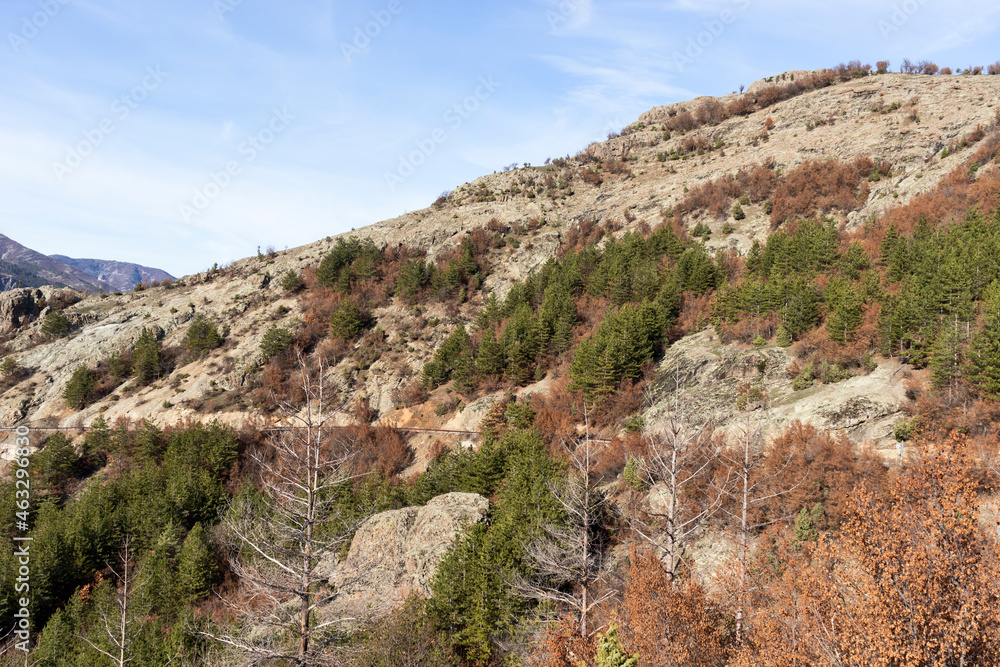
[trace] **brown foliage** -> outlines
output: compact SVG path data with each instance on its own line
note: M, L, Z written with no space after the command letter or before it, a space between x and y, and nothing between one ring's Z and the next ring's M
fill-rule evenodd
M665 130L687 132L702 126L715 125L734 116L744 116L805 92L830 85L838 79L838 74L832 70L823 70L814 74L781 84L772 84L761 88L752 93L743 94L724 105L716 99L705 100L693 113L685 109L672 112L664 123ZM862 66L858 61L858 69L862 70L866 67L870 70L870 66Z
M355 473L360 474L376 470L388 479L401 472L412 460L412 453L402 432L391 425L374 425L366 423L359 423L344 428L341 437L352 443L352 451L358 452L353 463Z
M605 229L598 224L595 217L583 220L569 228L556 253L558 258L561 259L571 250L578 250L583 248L590 244L598 241L605 235Z
M728 214L732 200L746 194L752 203L758 203L768 199L774 191L778 180L774 172L774 161L769 161L747 169L740 169L734 176L722 176L690 189L686 196L675 206L675 210L682 213L704 210L718 217Z
M808 664L833 664L885 666L952 665L990 665L1000 663L1000 548L995 537L979 523L980 501L974 487L974 460L966 439L952 435L946 439L925 443L928 455L899 478L890 489L879 493L862 484L848 501L843 526L834 542L820 542L806 559L778 553L762 562L779 562L758 608L768 611L753 625L752 638L738 664L771 665Z
M419 379L414 379L409 385L394 392L393 397L393 402L404 407L410 407L424 403L428 400L429 394L424 386L420 383Z
M974 154L951 172L931 191L913 197L906 205L893 208L884 216L878 229L867 232L875 234L893 224L902 234L911 235L921 217L930 222L946 223L952 220L961 220L970 208L977 208L982 211L990 211L996 205L996 193L1000 187L1000 169L982 170L973 181L969 178L969 167L972 162L978 162L981 167L996 160L1000 151L1000 132L995 128L983 128L979 126L964 138L967 144L982 142Z
M773 312L763 317L747 317L735 322L725 322L717 329L721 340L725 343L738 342L745 344L751 344L758 335L767 340L771 339L775 334L779 325L779 315Z
M827 431L820 431L813 426L796 421L774 438L761 466L762 475L769 478L765 490L786 491L759 507L761 522L793 516L803 508L811 508L817 503L821 503L824 510L824 522L820 527L837 526L843 521L849 499L862 482L870 489L880 489L886 484L887 474L881 459L872 451L860 448L847 437L835 437Z
M865 204L868 194L867 177L876 169L876 165L870 158L858 158L846 165L835 161L809 161L800 165L781 178L774 191L773 204L770 220L773 228L789 219L814 216L817 212L826 213L835 210L846 212L856 210Z
M534 425L541 435L549 451L554 453L565 442L570 442L576 435L576 421L574 417L580 400L579 396L566 390L568 378L563 376L548 392L534 393L531 397L531 406L535 413Z
M578 626L578 619L570 615L566 615L561 618L558 624L547 630L543 636L539 651L532 656L531 667L595 667L594 657L596 653L596 642L594 637L581 638Z
M603 179L598 171L586 168L581 168L579 175L584 182L594 186L599 186L603 183Z
M710 323L712 307L710 294L705 294L698 296L685 292L682 299L682 309L674 332L671 332L669 337L673 340L679 338L684 335L702 330Z
M720 667L726 664L732 643L726 616L708 597L706 591L696 582L671 583L661 563L652 550L633 547L630 553L630 564L620 612L622 621L621 634L627 652L640 654L640 664L699 667L716 665Z

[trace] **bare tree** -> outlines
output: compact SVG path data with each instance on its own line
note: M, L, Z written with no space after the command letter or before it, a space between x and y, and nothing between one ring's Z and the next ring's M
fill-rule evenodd
M567 450L570 466L568 474L561 484L553 485L550 490L565 513L564 521L546 523L541 528L541 534L525 546L526 559L533 568L533 577L515 576L512 585L517 594L525 598L553 602L572 609L578 616L581 637L588 637L590 633L588 618L591 612L615 594L614 589L598 590L605 579L604 556L609 540L605 528L609 518L609 498L598 486L600 480L595 471L598 453L603 445L590 438L589 420L586 437Z
M708 473L716 455L707 445L708 434L706 427L686 428L671 416L662 427L645 432L645 454L639 461L639 468L644 482L648 484L655 499L645 511L647 519L634 516L629 520L636 533L658 551L669 579L674 580L686 554L688 544L703 523L713 516L722 503L726 493L717 488L704 498L692 499L692 490Z
M151 609L151 605L141 601L138 592L149 578L140 578L137 566L137 558L131 536L124 536L118 565L108 564L113 579L109 582L114 590L111 601L111 609L101 609L97 612L100 619L100 628L110 643L110 650L105 650L83 635L78 636L92 648L110 660L111 664L123 667L132 661L132 646L143 630L144 621Z
M751 537L758 531L776 522L792 518L792 515L766 520L757 519L757 510L766 503L797 488L798 484L782 489L772 490L771 483L782 474L789 464L790 459L770 475L762 475L760 470L764 455L762 426L760 422L755 422L748 413L746 422L732 445L719 451L719 455L727 468L725 479L716 483L717 490L733 502L721 506L734 523L737 542L737 577L735 631L737 641L742 641L745 618L748 612L747 577Z
M288 427L276 430L265 446L249 453L249 459L259 470L260 495L257 501L239 497L230 504L223 521L234 551L230 563L247 597L234 603L246 625L241 633L209 635L245 655L251 664L285 661L297 665L321 664L329 659L323 652L338 636L345 618L320 619L317 610L341 594L350 582L334 581L316 570L324 557L335 555L345 546L366 516L349 516L338 511L334 489L358 477L350 465L356 453L353 442L336 437L328 422L331 418L322 359L312 371L300 353L297 366L305 403L301 409L274 397ZM282 642L279 637L293 637L294 645Z

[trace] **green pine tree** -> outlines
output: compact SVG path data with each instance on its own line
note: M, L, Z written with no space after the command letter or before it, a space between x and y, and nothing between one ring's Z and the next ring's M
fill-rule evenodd
M346 340L353 340L358 337L371 321L371 314L361 309L352 299L343 298L331 318L331 335Z
M63 392L63 397L72 408L79 410L87 406L94 397L94 392L97 385L97 378L95 374L84 365L80 365L74 371Z
M931 372L932 383L936 388L951 387L961 374L962 336L957 320L944 323L937 337L931 347L929 365Z
M598 635L597 667L637 667L639 663L639 655L629 656L625 650L618 633L618 628L615 623L611 623L607 633Z
M273 357L285 353L292 345L294 339L291 333L286 328L273 323L264 334L261 341L260 348L262 356L265 361Z
M159 342L151 330L144 328L134 347L133 354L133 371L139 384L148 385L157 380L163 373L163 361Z
M189 603L207 596L213 587L218 581L218 569L204 526L199 522L194 525L183 542L178 561L177 582L179 590L185 601Z
M80 459L69 437L61 433L56 433L49 438L42 449L31 457L31 461L38 484L50 493L61 495L69 479L79 471Z
M192 322L188 329L185 339L185 346L188 351L194 354L201 355L222 345L223 339L219 333L214 323L203 316L199 315Z
M496 338L492 326L488 326L484 332L477 350L476 361L476 373L483 378L501 378L504 368L504 352Z

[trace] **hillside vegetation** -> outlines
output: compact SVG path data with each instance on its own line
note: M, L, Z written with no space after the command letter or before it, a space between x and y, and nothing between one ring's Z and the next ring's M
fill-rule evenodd
M584 665L986 665L1000 663L1000 556L994 502L1000 482L1000 206L1000 77L940 74L926 62L900 75L852 63L829 71L786 73L736 94L653 109L620 133L575 155L483 177L443 196L427 209L297 249L268 253L131 293L90 295L34 286L11 292L1 304L0 418L35 428L30 446L7 448L0 533L31 538L32 665L134 664ZM11 620L22 606L13 576L3 578L0 617ZM16 573L16 556L4 553L0 570ZM14 637L2 660L21 660Z

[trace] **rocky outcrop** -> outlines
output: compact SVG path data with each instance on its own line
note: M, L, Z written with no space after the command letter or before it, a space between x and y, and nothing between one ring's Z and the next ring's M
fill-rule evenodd
M411 507L380 513L367 520L359 529L344 560L338 563L332 558L321 563L316 571L344 592L325 609L326 614L359 618L375 616L397 605L412 593L430 595L430 584L438 565L456 537L463 530L484 520L488 512L489 500L473 493L449 493L432 499L424 507Z
M42 296L41 290L26 288L0 292L0 335L5 335L16 330L30 317L38 317L39 311L36 300Z
M709 424L717 431L738 433L750 423L762 428L765 434L775 434L794 421L809 423L819 428L845 434L856 442L869 442L890 457L894 448L893 426L902 416L903 407L907 404L906 380L914 371L897 360L885 360L869 373L826 384L817 380L805 389L795 390L787 369L795 361L789 350L775 346L755 347L722 344L712 330L686 336L671 347L660 364L660 380L653 393L654 405L645 415L645 422L655 428L670 413L692 426Z

